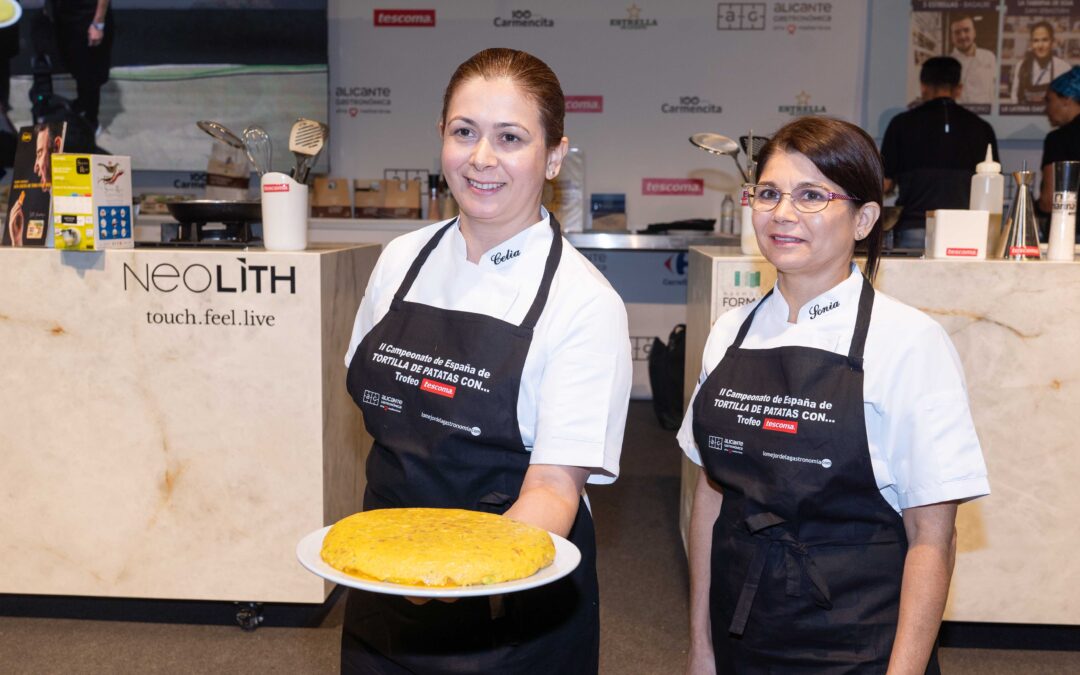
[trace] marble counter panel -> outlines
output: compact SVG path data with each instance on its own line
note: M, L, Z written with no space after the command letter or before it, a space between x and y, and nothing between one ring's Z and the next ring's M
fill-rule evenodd
M380 247L327 246L297 253L163 249L80 253L0 248L0 489L5 505L0 525L0 593L321 603L330 588L296 564L295 545L302 535L359 508L363 460L370 441L363 432L361 417L345 391L343 358L355 313Z
M927 313L946 328L963 362L974 420L988 466L992 495L959 507L957 560L945 619L956 621L1080 625L1080 548L1075 535L1080 517L1080 450L1075 439L1080 399L1080 295L1080 263L976 261L964 262L911 259L885 259L876 282L877 289ZM762 271L759 293L771 287L776 274L764 260L729 255L722 249L703 247L692 251L687 362L688 394L696 380L708 325L731 306L733 271L750 268ZM683 527L686 523L696 469L684 466ZM694 288L704 283L707 293Z

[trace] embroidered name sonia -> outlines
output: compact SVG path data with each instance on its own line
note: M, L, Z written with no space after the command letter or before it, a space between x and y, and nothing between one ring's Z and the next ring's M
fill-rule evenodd
M817 304L812 306L809 311L809 315L810 319L814 319L821 315L838 307L840 302L834 300L833 302L823 307Z

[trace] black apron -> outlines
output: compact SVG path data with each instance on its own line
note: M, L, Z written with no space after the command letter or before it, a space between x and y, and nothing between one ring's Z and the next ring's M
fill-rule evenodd
M712 635L718 673L885 673L897 627L900 590L907 545L902 519L879 492L872 469L864 418L862 357L874 298L874 288L864 279L849 355L797 346L752 350L740 348L761 302L744 321L731 347L702 385L694 402L693 432L708 476L723 489L722 509L713 527L710 599ZM926 672L938 673L935 653Z
M392 507L432 507L459 508L503 514L517 499L530 458L520 435L517 412L520 381L535 326L545 306L562 251L562 237L557 219L551 217L553 237L537 296L520 326L485 315L437 308L404 300L426 260L454 221L439 230L418 254L396 293L387 315L363 338L351 362L347 378L348 390L363 412L365 426L375 441L366 465L365 510ZM504 595L500 599L468 598L449 604L434 600L418 607L400 597L349 590L342 641L342 673L525 673L594 674L598 671L599 615L593 524L589 510L581 502L569 538L582 552L581 564L569 577L537 589Z

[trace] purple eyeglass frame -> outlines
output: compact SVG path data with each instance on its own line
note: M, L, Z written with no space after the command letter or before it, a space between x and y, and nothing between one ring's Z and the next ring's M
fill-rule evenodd
M767 210L758 212L769 212L778 208L783 196L787 195L791 201L794 208L798 211L804 213L816 213L824 210L832 200L856 201L860 201L859 198L848 195L826 191L825 192L829 199L822 208L816 211L805 211L798 206L793 197L791 192L785 192L777 190L781 195L781 199L775 206ZM761 187L776 190L776 188L767 185L753 184L747 184L743 186L743 194L746 199L748 204L750 204L750 191L754 188Z

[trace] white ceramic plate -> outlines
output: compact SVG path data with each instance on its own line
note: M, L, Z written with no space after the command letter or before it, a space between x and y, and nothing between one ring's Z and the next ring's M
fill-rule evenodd
M402 596L425 597L464 597L487 596L526 590L548 584L567 575L577 567L581 559L581 553L574 544L556 534L551 534L555 549L555 558L552 564L528 577L504 583L448 588L438 588L397 584L364 579L347 574L330 566L323 561L320 554L324 537L331 527L327 526L305 536L297 545L297 557L302 566L319 577L338 584L367 591Z

